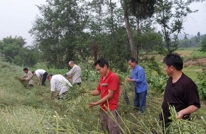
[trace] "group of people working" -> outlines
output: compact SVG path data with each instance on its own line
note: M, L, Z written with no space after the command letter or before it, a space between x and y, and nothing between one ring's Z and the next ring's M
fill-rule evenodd
M179 55L175 54L170 54L165 57L163 61L164 65L164 69L166 73L169 77L167 83L162 104L162 111L164 111L160 113L160 120L162 121L163 125L167 127L172 122L169 118L170 114L169 109L169 105L174 106L178 114L177 118L182 119L189 119L190 114L194 112L200 108L200 102L197 87L195 83L187 76L182 72L183 66L183 60ZM94 64L95 67L100 76L99 82L97 88L91 92L91 96L100 96L99 100L95 102L91 102L88 104L90 108L97 105L100 105L100 116L102 127L110 133L108 134L121 134L122 132L121 128L122 122L117 111L118 111L118 105L120 94L120 81L117 75L109 69L109 63L104 59L102 58L97 60ZM126 81L134 83L135 88L134 91L135 95L134 100L134 110L141 114L145 112L146 104L146 98L148 87L146 80L145 70L137 64L136 58L131 58L128 60L128 64L132 69L130 77L125 79ZM48 79L49 78L51 86L51 92L54 92L56 87L55 83L59 83L56 81L60 81L64 86L68 85L71 86L67 79L61 75L49 75ZM75 64L76 68L72 67L72 69L64 76L72 76L74 85L74 80L77 80L76 84L81 84L81 71L76 71L80 68ZM62 88L62 92L67 91L66 87ZM72 75L76 72L79 72L77 76Z
M159 116L159 120L162 121L163 131L165 130L164 128L169 126L172 121L168 118L171 116L169 109L170 106L174 106L177 112L177 119L190 119L190 114L196 111L200 108L200 101L198 93L197 87L193 80L187 76L182 72L183 66L183 61L181 57L177 54L169 54L163 59L164 68L165 72L169 77L166 85L163 102L162 103L162 109ZM118 102L120 94L120 81L117 75L110 70L108 62L104 59L99 59L93 64L100 75L100 79L96 90L91 91L91 95L96 96L100 95L101 99L95 102L90 102L88 107L92 107L100 104L100 117L103 128L109 132L109 134L121 134L122 132L121 128L122 122L117 111L118 111ZM137 64L136 58L129 58L128 63L132 69L130 77L125 79L126 81L134 83L135 88L134 90L135 94L134 101L134 110L141 114L145 112L146 104L146 98L148 87L146 80L145 70ZM167 133L166 131L162 133Z
M51 89L50 98L52 99L54 95L55 91L57 91L58 92L56 96L60 99L68 90L68 86L72 87L72 85L73 84L81 85L82 80L81 77L81 68L72 61L71 60L68 64L71 68L69 72L63 75L59 74L54 74L56 75L50 74L48 74L46 70L42 69L37 69L36 71L32 71L32 72L27 69L29 68L24 68L23 70L25 74L24 75L21 79L21 81L28 81L29 86L32 87L33 87L33 76L37 76L38 78L38 86L43 85L41 86L45 86L46 79L48 79L50 82ZM72 80L72 84L69 81L68 79L69 79L73 79ZM69 77L68 78L67 80L65 77Z

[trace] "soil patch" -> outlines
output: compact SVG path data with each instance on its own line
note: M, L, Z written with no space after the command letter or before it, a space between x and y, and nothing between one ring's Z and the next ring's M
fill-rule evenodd
M186 66L188 66L200 64L206 64L206 58L198 58L200 59L186 61L184 64Z

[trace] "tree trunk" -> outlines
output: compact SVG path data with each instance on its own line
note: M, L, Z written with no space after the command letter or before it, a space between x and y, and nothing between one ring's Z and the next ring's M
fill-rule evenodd
M126 30L128 37L130 46L131 54L132 57L137 58L136 47L135 49L135 44L131 30L128 16L126 4L125 0L123 1L125 2L121 1L121 4L124 11L124 18Z

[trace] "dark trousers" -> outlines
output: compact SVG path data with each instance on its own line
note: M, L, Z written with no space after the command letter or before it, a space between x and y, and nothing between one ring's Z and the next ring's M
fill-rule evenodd
M135 91L134 105L134 106L139 108L140 112L143 113L145 111L146 101L147 90L145 91L140 93L136 93Z
M42 80L42 86L45 86L45 82L48 74L46 71L43 75Z
M128 94L127 96L127 91L125 89L123 92L124 100L125 100L127 105L129 105L130 104Z

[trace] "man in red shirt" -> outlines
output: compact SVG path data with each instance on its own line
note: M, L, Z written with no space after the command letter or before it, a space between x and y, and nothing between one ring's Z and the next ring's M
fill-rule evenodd
M96 96L100 95L101 97L101 99L96 102L91 102L89 103L89 107L94 107L92 106L100 105L100 115L101 123L104 129L106 129L109 133L110 134L120 134L121 132L121 130L119 126L121 125L121 121L117 112L118 104L120 89L120 81L117 75L114 73L109 69L109 65L107 61L105 59L101 58L102 59L98 59L94 64L94 65L96 69L100 75L100 78L99 83L96 89L96 90L91 91L91 95ZM114 119L110 118L113 117Z

